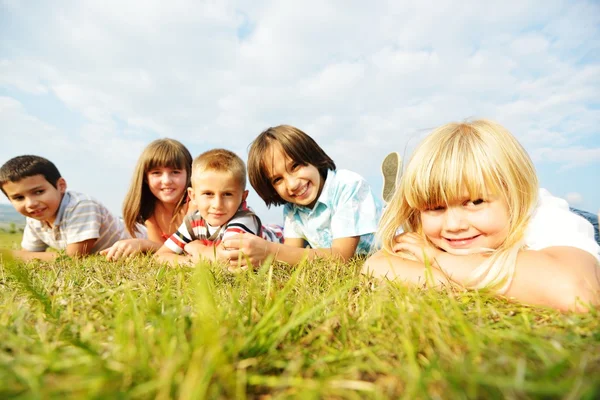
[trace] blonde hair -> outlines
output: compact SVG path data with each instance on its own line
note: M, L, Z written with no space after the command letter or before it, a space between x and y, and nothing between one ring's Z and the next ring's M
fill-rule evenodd
M137 162L129 188L123 204L123 218L126 229L132 236L138 231L136 223L142 224L154 214L156 198L151 192L147 182L147 173L152 169L164 167L185 170L187 179L186 188L190 186L192 158L190 153L184 145L175 139L164 138L153 141L144 149ZM179 212L185 204L187 189L174 210L173 218L176 218Z
M386 251L391 252L394 237L399 226L405 231L423 234L422 229L420 211L440 205L450 204L462 198L466 189L472 199L484 198L493 193L505 201L509 208L508 235L498 248L491 250L490 255L472 274L471 279L466 286L474 288L489 288L501 293L506 291L512 282L517 254L523 247L523 238L533 210L537 203L538 182L534 166L526 151L511 133L499 124L488 120L478 120L470 122L446 124L434 130L417 148L403 174L398 189L382 215L378 235Z
M242 159L234 153L225 149L213 149L203 153L194 159L192 169L192 187L194 184L194 180L202 173L206 171L228 172L232 174L234 178L240 185L243 191L245 190L246 184L246 168Z

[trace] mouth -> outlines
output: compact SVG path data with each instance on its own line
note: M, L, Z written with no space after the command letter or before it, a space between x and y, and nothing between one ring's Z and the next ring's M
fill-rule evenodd
M33 217L38 216L42 214L46 211L47 208L41 208L43 209L38 209L33 211L29 211L29 215L31 215Z
M308 191L310 186L310 182L309 182L298 190L293 194L293 197L302 199L307 193Z
M455 248L467 248L472 245L475 240L480 236L482 236L480 234L469 237L459 238L444 238L447 244L448 243L450 247Z

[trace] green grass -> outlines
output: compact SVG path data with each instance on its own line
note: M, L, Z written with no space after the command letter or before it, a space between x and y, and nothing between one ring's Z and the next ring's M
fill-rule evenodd
M420 290L399 285L375 286L357 273L363 261L332 265L323 261L306 264L294 269L278 264L265 266L258 271L231 275L217 265L200 264L195 268L170 268L143 257L127 262L109 263L97 256L77 261L64 257L53 263L17 263L4 257L0 269L0 398L108 398L112 399L283 398L582 398L595 399L600 395L600 319L598 310L582 315L525 306L473 292Z

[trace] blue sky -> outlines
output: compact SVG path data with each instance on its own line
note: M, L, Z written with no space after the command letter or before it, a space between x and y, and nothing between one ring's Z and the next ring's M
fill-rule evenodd
M0 129L2 133L0 164L19 154L38 154L55 161L71 189L91 194L118 214L137 158L146 143L163 136L181 140L194 155L213 147L227 147L246 159L248 143L265 128L284 123L297 126L315 138L341 168L351 169L365 176L378 193L382 187L378 164L391 149L408 157L417 142L433 128L447 122L476 117L495 119L517 135L534 160L542 186L580 208L595 212L600 209L600 4L589 1L510 1L502 2L400 1L382 2L340 1L168 1L34 1L0 0ZM267 222L281 222L281 209L268 210L253 192L248 202Z

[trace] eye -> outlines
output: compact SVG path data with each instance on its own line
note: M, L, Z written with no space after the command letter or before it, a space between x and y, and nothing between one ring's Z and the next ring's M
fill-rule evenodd
M480 205L484 203L484 200L482 199L478 199L474 200L471 200L467 202L467 205L472 205L476 206Z
M22 196L17 196L10 198L14 201L20 201L24 200L24 197Z
M276 177L271 180L272 185L276 185L280 183L281 181L281 177Z
M233 193L229 192L227 192L223 194L223 196L228 197L234 196L233 195Z
M161 172L157 170L153 170L148 173L152 176L157 176L161 174Z
M34 193L34 194L39 195L43 194L46 191L42 189L38 189L40 190L36 190Z
M291 171L295 171L302 166L298 163L293 162L291 167Z
M176 175L178 175L182 173L182 170L176 169L178 170L173 170L172 173Z
M447 208L445 206L439 205L429 205L431 206L427 206L423 211L434 212L438 212L443 211Z

